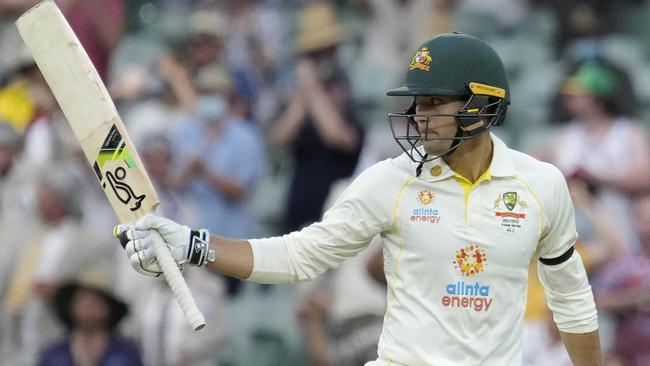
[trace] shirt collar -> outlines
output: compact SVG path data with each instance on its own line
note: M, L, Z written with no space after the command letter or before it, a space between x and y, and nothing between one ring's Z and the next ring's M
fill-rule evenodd
M493 144L493 156L492 161L490 167L491 176L496 177L511 177L516 175L509 149L504 142L495 135L491 133L491 136Z
M493 157L489 169L491 177L510 177L516 175L512 161L507 147L503 141L491 133L491 137L493 145ZM442 158L441 158L424 163L422 167L422 171L420 178L430 182L440 181L454 176L455 173Z

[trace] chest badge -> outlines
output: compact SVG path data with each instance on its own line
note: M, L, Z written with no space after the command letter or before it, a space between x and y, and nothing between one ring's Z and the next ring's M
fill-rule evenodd
M495 212L495 216L500 219L500 225L505 232L513 233L521 229L523 221L521 221L526 219L526 213L528 209L528 204L520 198L517 192L505 192L497 197L494 203L493 208Z

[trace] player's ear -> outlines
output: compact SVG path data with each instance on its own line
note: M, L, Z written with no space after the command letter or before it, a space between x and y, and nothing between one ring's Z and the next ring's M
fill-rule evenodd
M485 127L490 124L491 120L496 117L482 116L485 114L494 114L497 108L491 103L491 97L480 95L473 95L468 100L466 104L458 111L457 116L461 130L470 133Z

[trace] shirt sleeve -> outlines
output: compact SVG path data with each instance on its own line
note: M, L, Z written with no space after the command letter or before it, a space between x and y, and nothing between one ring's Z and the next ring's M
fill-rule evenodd
M377 234L389 228L392 222L390 206L390 190L382 196L380 186L381 168L374 166L355 179L330 210L325 213L322 221L306 227L300 231L279 237L250 240L254 258L254 268L249 280L262 283L285 284L310 280L332 267L337 267L346 259L354 256L367 247L372 238Z
M566 182L561 172L557 168L553 167L551 173L545 176L546 180L541 196L541 204L543 212L544 222L543 230L540 241L537 248L536 258L542 258L549 259L556 258L567 252L575 243L578 237L576 229L574 209L573 205Z
M555 323L560 331L568 333L587 333L598 329L598 317L592 292L582 260L578 252L570 252L571 247L576 243L577 237L573 205L565 179L557 168L551 166L552 170L548 174L544 174L545 182L541 196L541 202L545 223L536 254L536 258L550 259L565 257L558 261L546 261L538 264L538 276L544 288L548 307L552 311Z

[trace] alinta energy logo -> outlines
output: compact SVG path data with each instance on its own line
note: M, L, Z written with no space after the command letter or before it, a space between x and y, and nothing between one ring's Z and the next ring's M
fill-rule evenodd
M490 296L490 286L479 282L463 281L457 281L459 282L447 284L445 288L445 295L443 295L441 300L443 306L448 307L468 308L478 312L481 311L488 311L491 305L493 300ZM485 250L476 245L468 245L456 251L456 255L453 264L463 277L473 277L484 271L487 265L487 258Z
M428 189L424 189L418 193L417 198L417 202L420 203L421 207L415 208L412 210L412 214L410 218L411 222L434 223L438 223L440 219L439 211L436 209L425 207L430 205L434 202L435 198L435 193L434 193Z
M487 264L487 258L484 250L476 245L469 245L457 250L454 262L455 268L459 269L462 275L465 276L472 277L484 270Z

